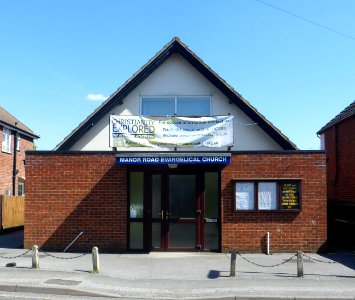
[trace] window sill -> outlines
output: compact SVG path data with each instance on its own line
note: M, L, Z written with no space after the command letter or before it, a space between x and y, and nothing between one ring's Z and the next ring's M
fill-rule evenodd
M284 212L288 213L292 212L295 213L299 213L303 210L299 209L283 209L281 210L234 210L235 213L286 213Z

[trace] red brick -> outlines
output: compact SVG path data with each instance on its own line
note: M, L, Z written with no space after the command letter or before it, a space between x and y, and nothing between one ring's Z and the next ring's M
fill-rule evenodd
M227 252L234 248L243 252L265 252L265 238L266 232L270 232L270 248L272 252L293 251L299 250L309 252L321 250L325 245L327 237L326 212L326 169L325 155L321 153L304 154L300 152L293 154L288 153L282 154L237 154L233 155L231 164L224 168L221 175L222 207L222 251ZM255 212L251 213L234 211L233 181L240 179L262 179L275 179L296 178L301 180L302 202L302 212ZM317 221L314 226L311 221Z
M280 154L233 154L231 163L221 171L221 203L222 251L226 252L234 248L240 251L265 252L265 233L270 232L271 252L303 250L309 252L318 250L325 246L327 229L326 220L326 196L325 155L321 153L308 153L297 152ZM84 234L75 245L73 249L88 250L97 245L102 251L116 251L127 250L127 169L116 165L114 154L51 154L29 154L26 158L27 189L25 215L25 248L35 244L47 249L63 250L82 229ZM244 179L261 179L259 178L272 179L298 178L301 182L302 200L302 212L266 212L244 213L234 211L233 180Z
M15 139L14 131L12 131L11 138L11 153L7 153L0 150L0 195L4 195L6 190L10 190L12 195L12 182L13 170L14 148L14 137ZM18 188L18 177L25 177L25 162L24 164L25 156L25 151L29 150L33 150L33 140L28 137L24 135L20 134L20 151L16 151L16 169L20 171L16 175L15 189L15 193L17 196ZM2 137L3 132L3 128L4 127L0 126L0 136Z
M328 198L330 202L355 202L355 121L355 115L325 130L324 134L325 138L325 147L327 155L327 186Z

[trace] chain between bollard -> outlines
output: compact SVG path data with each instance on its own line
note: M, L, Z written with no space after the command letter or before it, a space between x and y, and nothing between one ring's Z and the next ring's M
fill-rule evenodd
M292 255L290 258L278 264L272 265L264 265L258 264L254 262L251 261L243 256L237 251L237 253L241 258L250 263L256 266L261 267L267 268L268 267L276 267L284 264L291 261L296 255L297 257L297 254Z
M25 255L31 251L31 249L26 250L24 253L23 253L19 255L15 256L10 256L12 257L8 256L4 256L0 255L0 258L9 259L13 259L21 257Z
M319 260L308 255L304 253L303 254L303 255L312 260L320 263L332 264L336 264L338 262L332 261L325 261Z
M86 253L83 253L76 256L70 257L57 256L49 253L47 252L41 251L40 253L44 254L50 257L63 260L67 260L74 259L82 257L89 254Z

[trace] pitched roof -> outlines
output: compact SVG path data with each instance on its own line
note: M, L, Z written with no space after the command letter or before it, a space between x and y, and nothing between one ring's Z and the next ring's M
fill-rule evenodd
M349 118L355 115L355 101L354 101L336 116L318 131L317 134L321 134L327 129L339 123L344 120Z
M39 138L39 136L35 133L28 127L12 115L7 111L4 108L0 107L0 123L5 126L19 131L26 135L28 135L33 138Z
M72 145L81 137L96 123L109 112L112 108L118 104L122 104L123 99L174 53L178 53L200 72L203 76L218 88L233 103L255 122L285 150L295 150L298 148L288 138L261 114L257 110L206 64L179 39L175 37L166 45L162 49L128 80L113 94L105 101L60 143L55 148L55 150L69 150Z

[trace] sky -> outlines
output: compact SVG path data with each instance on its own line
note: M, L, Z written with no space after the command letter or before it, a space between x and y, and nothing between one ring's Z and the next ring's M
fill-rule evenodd
M206 63L302 150L319 149L320 142L316 132L341 111L355 100L355 0L228 0L212 1L204 0L150 0L99 0L66 0L54 1L0 0L0 105L42 137L36 141L37 150L51 150L60 142L106 99L173 38L177 36Z

